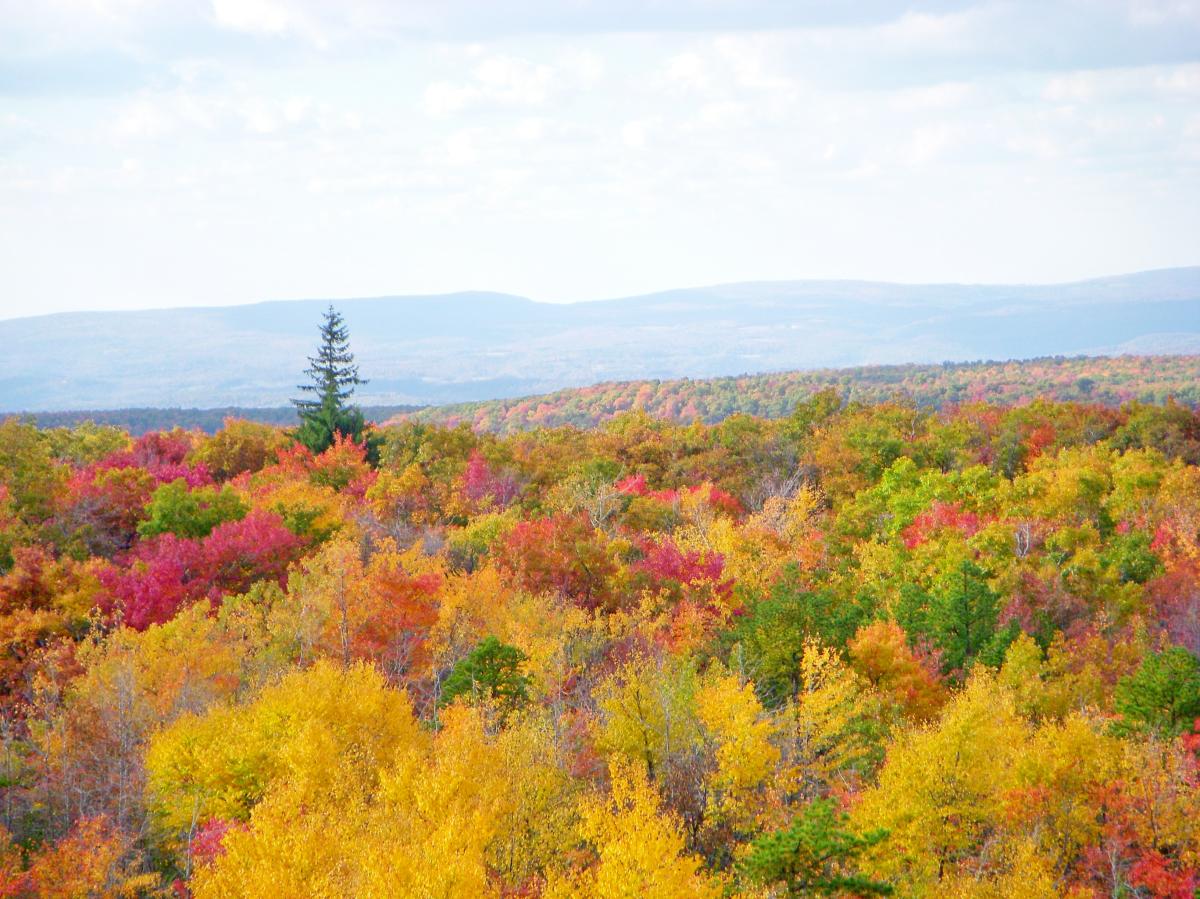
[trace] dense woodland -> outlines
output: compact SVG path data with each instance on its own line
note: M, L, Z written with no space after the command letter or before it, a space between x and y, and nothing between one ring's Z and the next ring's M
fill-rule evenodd
M824 391L775 420L733 414L718 424L674 424L632 411L591 429L537 428L504 436L410 420L313 453L271 426L232 419L215 435L177 430L137 436L103 425L40 429L14 418L0 424L0 896L657 897L708 896L1195 897L1200 877L1200 418L1188 405L970 402L935 412L905 402L845 403L841 391ZM1089 361L1046 363L1086 395Z
M706 379L647 380L596 384L539 396L433 407L398 417L443 424L469 423L477 429L506 433L533 427L565 425L592 427L625 412L642 410L653 416L683 423L699 420L712 424L739 413L772 418L789 416L797 405L821 390L836 389L844 398L861 402L907 401L924 408L941 409L964 403L1023 403L1041 399L1120 405L1127 402L1160 403L1172 400L1195 407L1200 401L1200 356L1053 357L1026 361L894 365L797 371Z

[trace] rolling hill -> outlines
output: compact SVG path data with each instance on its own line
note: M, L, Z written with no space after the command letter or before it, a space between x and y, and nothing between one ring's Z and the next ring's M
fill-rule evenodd
M711 424L738 413L774 418L790 415L797 403L828 387L848 399L870 403L902 397L922 406L941 408L974 401L1017 404L1039 400L1078 401L1116 405L1132 401L1159 403L1171 400L1193 407L1200 405L1200 355L1146 357L1129 355L1118 357L1049 358L1007 362L880 366L802 371L707 379L651 380L605 383L529 397L432 407L396 416L392 421L412 420L451 425L465 422L477 430L508 433L540 426L572 425L589 428L626 411L641 410L654 417L677 422L703 421Z
M369 386L358 397L363 404L434 404L511 397L615 380L694 378L876 364L1004 359L1060 355L1200 352L1200 266L1055 285L905 285L849 281L800 281L733 284L574 304L551 304L495 293L338 300ZM58 314L0 321L0 411L159 407L280 406L293 394L327 300L313 299L216 308Z

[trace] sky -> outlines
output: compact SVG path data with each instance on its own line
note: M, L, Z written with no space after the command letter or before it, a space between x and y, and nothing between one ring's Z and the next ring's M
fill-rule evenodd
M1200 263L1200 0L1097 0L899 3L794 0L179 0L0 0L0 318L73 310L232 304L264 300L495 290L558 303L741 280L844 278L914 282L1048 282Z

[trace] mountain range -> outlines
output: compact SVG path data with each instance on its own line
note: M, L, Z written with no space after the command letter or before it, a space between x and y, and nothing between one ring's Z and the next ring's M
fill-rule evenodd
M605 381L712 376L884 363L995 360L1061 355L1200 353L1200 265L1054 285L907 285L859 281L800 281L739 283L580 303L551 304L505 294L481 292L333 300L350 328L352 346L369 384L359 391L360 402L378 404L433 404L518 396ZM0 411L108 409L133 406L279 406L296 394L327 298L229 306L136 311L63 313L0 321Z

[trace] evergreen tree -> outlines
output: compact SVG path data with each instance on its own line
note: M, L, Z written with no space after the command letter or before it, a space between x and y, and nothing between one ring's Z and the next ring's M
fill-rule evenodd
M725 637L730 643L739 643L755 674L756 690L762 703L770 708L779 708L801 687L799 663L807 641L814 638L829 646L842 646L851 638L861 624L870 617L871 609L863 596L851 601L840 601L829 591L810 591L805 589L799 568L791 564L785 571L785 577L773 587L769 596L749 603L746 612Z
M928 631L943 654L943 669L946 673L957 672L965 673L977 658L987 664L998 667L1007 648L1020 632L1015 620L1001 629L999 625L1000 597L988 585L984 571L973 562L963 561L958 568L943 579L929 599L929 606L925 613Z
M872 879L857 872L858 857L887 838L887 831L877 830L859 835L846 829L847 816L838 812L832 800L820 800L809 804L788 828L764 834L752 843L749 854L740 865L741 875L752 884L766 886L780 885L787 897L850 895L861 896L886 896L893 894L893 888L885 882Z
M316 355L308 358L309 366L305 373L312 381L298 387L310 396L292 401L302 422L296 433L297 440L315 453L320 453L332 445L337 434L361 440L364 427L363 415L357 407L348 403L356 386L367 382L358 376L358 368L350 351L348 331L341 316L331 305L326 312L320 329L321 342Z
M1116 727L1120 733L1155 732L1170 737L1189 731L1200 717L1200 660L1184 647L1172 646L1160 652L1149 652L1136 672L1121 679L1115 690L1115 706L1125 719Z
M465 658L458 662L443 685L440 701L442 705L448 705L462 695L474 700L496 700L504 713L520 705L528 699L529 678L519 670L528 657L519 649L501 642L492 635L482 641Z

